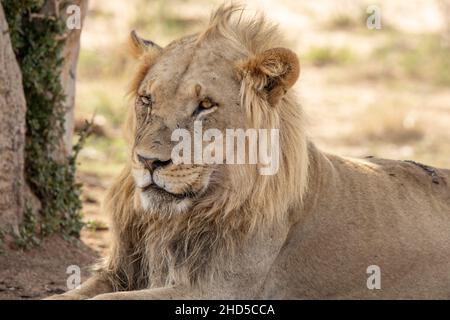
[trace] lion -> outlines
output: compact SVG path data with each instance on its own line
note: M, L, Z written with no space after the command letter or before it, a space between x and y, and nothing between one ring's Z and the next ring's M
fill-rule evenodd
M112 220L112 246L110 256L97 266L93 276L78 288L52 298L59 299L325 299L450 298L450 171L426 166L415 162L387 160L373 158L355 159L336 156L320 151L307 135L305 116L293 89L300 75L300 64L297 55L286 47L278 30L260 14L249 18L242 7L226 4L214 11L208 25L202 32L182 38L162 47L131 32L132 53L139 61L139 69L131 87L131 95L136 99L127 119L127 138L130 148L129 161L108 192L105 207ZM203 126L223 131L229 128L275 128L279 130L279 171L271 176L258 174L258 164L178 164L173 161L171 133L179 127L193 132L193 121L203 118Z

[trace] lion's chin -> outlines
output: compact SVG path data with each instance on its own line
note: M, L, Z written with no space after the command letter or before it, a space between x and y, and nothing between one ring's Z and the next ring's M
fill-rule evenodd
M149 213L163 215L168 215L181 214L188 211L192 205L192 198L188 195L178 195L167 192L164 189L151 187L149 188L141 189L138 191L139 195L140 204L143 210Z

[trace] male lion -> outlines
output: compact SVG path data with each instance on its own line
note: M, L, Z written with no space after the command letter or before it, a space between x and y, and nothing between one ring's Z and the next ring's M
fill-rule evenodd
M106 208L112 216L113 241L111 254L88 281L79 288L53 298L62 299L93 299L285 298L450 298L450 172L411 162L374 159L349 159L327 154L318 150L306 135L303 112L291 89L300 74L299 61L293 52L283 47L278 31L261 16L242 18L242 9L232 5L223 5L212 15L208 28L201 33L182 38L163 48L132 33L133 50L141 65L132 87L135 103L128 120L128 131L131 150L129 162L110 190L106 200ZM257 164L234 165L173 163L171 133L179 127L193 132L194 119L203 119L203 128L215 128L223 132L228 128L279 128L279 171L273 175L260 175Z

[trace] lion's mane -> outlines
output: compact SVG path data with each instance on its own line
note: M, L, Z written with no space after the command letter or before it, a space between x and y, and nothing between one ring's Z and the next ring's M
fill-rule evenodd
M242 74L241 104L248 114L248 120L252 128L278 128L280 133L280 164L278 173L272 176L258 175L251 195L243 198L239 191L230 188L218 193L211 193L195 204L188 214L167 216L149 215L135 209L134 200L135 186L128 163L105 197L105 209L112 219L112 245L110 256L97 269L110 279L116 290L132 290L170 285L176 283L188 283L192 285L199 285L216 277L239 246L250 235L257 235L259 231L289 219L289 210L300 207L307 182L308 163L307 144L303 112L292 92L288 92L276 108L272 107L258 94L256 89L266 85L263 78L259 79ZM228 50L237 50L249 58L268 49L282 45L277 28L267 22L262 15L243 17L243 8L233 5L223 5L213 13L206 29L198 35L198 45L224 36L229 42ZM130 92L134 92L153 63L153 57L145 54L140 60L140 66ZM131 144L134 126L134 112L131 107L127 123L127 137ZM250 171L242 170L243 180Z

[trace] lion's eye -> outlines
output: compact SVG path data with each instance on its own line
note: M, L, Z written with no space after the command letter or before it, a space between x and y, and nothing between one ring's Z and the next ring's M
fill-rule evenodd
M146 106L151 106L152 102L152 97L149 95L145 96L140 96L138 97L138 101L142 104Z
M207 110L209 110L218 105L214 103L209 99L204 99L206 100L201 101L197 107L194 111L192 115L194 117L198 116L198 115Z
M148 121L150 117L151 108L153 103L152 98L150 95L139 95L137 98L136 105L136 109L137 107L136 113L138 117L141 121Z

